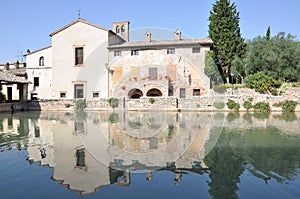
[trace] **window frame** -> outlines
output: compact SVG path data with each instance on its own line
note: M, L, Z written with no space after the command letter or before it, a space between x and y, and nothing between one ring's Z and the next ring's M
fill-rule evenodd
M85 99L86 95L85 93L86 91L86 83L84 82L73 82L74 96L73 95L74 99ZM82 86L82 97L78 97L77 92L79 89L76 89L76 86Z
M180 88L179 94L180 96L178 97L182 98L186 98L186 88Z
M114 57L122 56L122 51L114 51Z
M67 92L63 91L61 91L60 94L60 98L65 99L67 96ZM62 96L63 94L64 96L65 97Z
M45 61L44 56L41 56L39 59L39 66L45 66L45 62L44 64Z
M167 50L167 54L175 54L175 48L168 48Z
M138 56L139 54L139 50L131 50L131 56Z
M193 89L193 96L201 96L201 89Z
M201 49L201 47L193 47L192 49L192 53L200 53Z
M34 87L39 87L40 84L39 77L34 77L33 83L34 81Z
M84 65L84 55L85 47L82 45L78 45L80 46L74 46L74 54L73 52L74 58L74 66L79 67L85 66ZM77 50L80 50L78 49L82 49L82 53L80 61L78 60L77 60L80 55L79 56Z

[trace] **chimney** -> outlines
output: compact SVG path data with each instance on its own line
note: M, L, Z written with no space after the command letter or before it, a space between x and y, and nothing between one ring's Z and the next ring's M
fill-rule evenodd
M181 40L181 32L177 29L175 32L175 40L179 40L177 41Z
M146 42L151 42L151 34L148 30L145 34L146 36Z

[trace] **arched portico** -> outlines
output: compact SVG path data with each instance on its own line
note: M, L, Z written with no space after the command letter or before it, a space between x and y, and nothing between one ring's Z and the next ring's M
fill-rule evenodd
M148 91L146 95L150 97L157 97L162 96L162 92L158 89L157 88L153 88L149 90Z
M128 93L128 97L132 99L138 99L143 96L143 92L139 89L135 88L133 89L131 89Z

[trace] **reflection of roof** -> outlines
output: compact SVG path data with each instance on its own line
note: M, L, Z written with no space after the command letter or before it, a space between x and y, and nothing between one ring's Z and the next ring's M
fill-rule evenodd
M22 77L16 76L19 75L20 75L20 73L23 75L25 69L16 69L14 70L2 72L0 72L0 82L2 81L10 83L32 83Z
M194 39L190 39L172 40L154 40L150 42L144 41L140 41L126 42L122 44L114 45L108 47L109 49L120 48L135 48L154 47L159 47L178 46L183 46L190 45L188 46L197 45L209 45L213 43L211 39L209 38L196 38Z
M79 22L95 27L99 29L106 30L104 31L109 31L109 29L105 28L95 24L89 22L83 19L79 18L70 23L51 33L50 35L51 37L56 34L66 29L75 24Z

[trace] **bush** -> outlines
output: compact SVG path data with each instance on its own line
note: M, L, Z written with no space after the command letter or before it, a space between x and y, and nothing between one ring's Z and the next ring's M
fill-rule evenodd
M273 78L266 75L262 72L259 72L252 75L247 76L245 80L245 85L250 88L253 89L254 89L258 92L263 93L269 92L269 94L276 85L275 84L275 80L271 79Z
M84 99L79 99L81 100L77 100L75 106L76 113L77 112L82 112L86 106L87 104L86 105L86 100Z
M218 93L222 93L226 92L227 87L226 86L225 84L221 84L219 85L215 85L213 88L214 91Z
M108 102L111 108L112 106L113 110L114 108L118 107L119 103L119 100L116 98L110 98L108 101Z
M248 98L243 104L243 106L247 111L252 108L252 104L253 98Z
M213 106L218 109L223 109L225 107L225 103L223 102L214 102Z
M295 112L295 109L298 104L296 101L288 100L287 100L282 103L281 104L282 112L286 113L289 112Z
M6 100L6 98L5 93L4 95L1 91L0 94L0 104L1 102Z
M150 97L149 101L152 105L155 101L155 99L151 98Z
M231 110L239 111L240 106L241 105L233 100L229 99L227 103L226 102L227 107Z
M271 109L270 110L270 105L268 103L264 102L259 102L257 103L253 106L254 110L254 111L258 112L269 113Z

